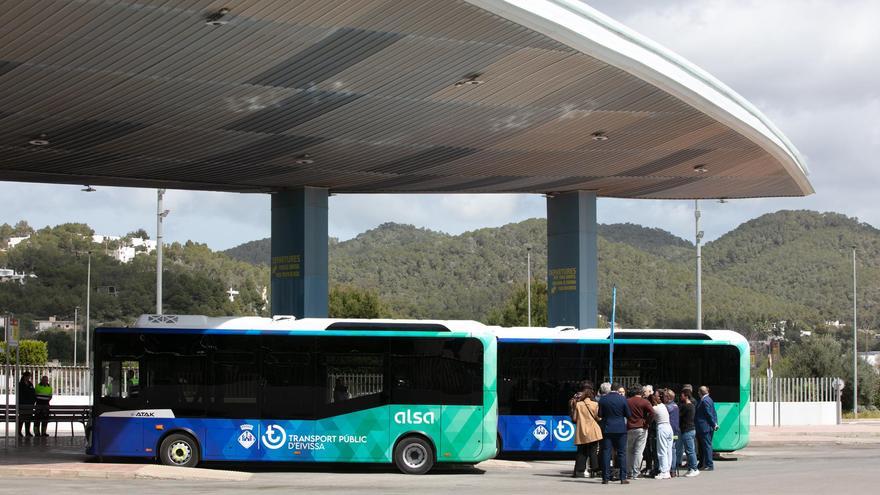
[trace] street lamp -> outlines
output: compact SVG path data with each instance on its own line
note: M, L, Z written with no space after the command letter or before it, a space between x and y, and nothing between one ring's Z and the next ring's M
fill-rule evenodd
M88 252L87 284L86 291L86 321L85 325L86 343L85 365L88 369L90 366L90 300L91 286L90 282L91 262L91 249Z
M165 193L165 189L157 189L157 234L156 238L157 242L157 264L156 287L156 314L161 315L163 311L162 308L162 277L163 267L162 240L163 236L162 231L163 220L171 211L163 208L163 197Z
M700 228L700 222L701 214L699 200L695 200L695 235L696 257L696 330L702 330L702 306L701 283L701 241L705 233Z
M531 281L530 262L530 258L531 246L527 246L527 310L527 326L531 328Z
M852 250L853 276L853 354L853 393L854 419L858 419L858 391L857 348L857 289L856 266L856 246L852 245Z
M78 314L79 306L76 306L75 309L74 321L73 332L73 366L76 367L77 361L77 334Z

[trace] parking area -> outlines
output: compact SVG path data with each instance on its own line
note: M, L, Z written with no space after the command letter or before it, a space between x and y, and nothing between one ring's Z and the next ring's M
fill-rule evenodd
M691 479L637 480L627 486L616 484L602 486L598 480L570 478L571 460L492 460L473 467L446 467L426 476L404 476L388 466L358 465L291 465L287 464L234 466L210 465L204 469L171 468L139 463L99 464L81 454L79 439L36 442L18 450L5 450L0 457L0 492L23 493L39 483L40 489L64 494L87 489L90 493L154 493L172 489L185 493L288 493L292 490L309 493L450 493L579 493L583 490L622 493L642 492L646 489L712 491L716 493L755 493L782 494L829 493L845 485L848 490L874 491L877 482L869 474L875 470L880 451L880 444L842 441L757 443L734 456L736 460L717 463L716 471Z

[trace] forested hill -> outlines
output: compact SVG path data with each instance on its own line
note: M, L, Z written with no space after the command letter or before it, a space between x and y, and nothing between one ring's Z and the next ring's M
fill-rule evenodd
M855 243L859 248L860 303L862 316L870 321L877 320L880 273L876 264L880 250L880 230L838 214L803 211L779 211L745 223L704 248L704 314L706 327L745 328L787 319L813 324L829 319L845 319L851 312L851 246ZM375 289L397 316L447 318L483 318L525 280L525 245L533 246L533 275L542 280L546 273L546 222L540 218L494 228L481 229L455 236L398 224L384 224L345 242L330 241L330 281ZM662 230L627 224L599 226L600 312L609 312L611 285L617 285L622 322L633 326L660 327L687 327L693 325L693 244ZM225 251L231 257L249 261L268 260L268 238Z

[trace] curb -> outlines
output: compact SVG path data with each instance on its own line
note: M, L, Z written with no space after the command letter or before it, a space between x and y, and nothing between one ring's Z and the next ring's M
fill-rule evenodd
M183 468L157 465L93 464L83 464L71 463L67 465L55 465L49 466L37 464L0 466L0 477L25 477L81 479L133 480L138 479L161 480L194 481L218 481L237 482L250 480L254 476L250 473L234 471L197 468Z

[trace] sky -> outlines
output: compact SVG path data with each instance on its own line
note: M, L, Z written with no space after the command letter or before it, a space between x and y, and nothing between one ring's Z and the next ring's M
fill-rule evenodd
M788 136L805 157L816 194L806 198L736 200L723 204L703 200L702 227L710 241L752 218L781 209L836 211L880 227L880 102L880 30L875 25L880 16L880 0L833 0L590 0L586 3L667 47L705 69L756 105ZM406 223L454 234L547 215L545 199L538 195L338 195L330 198L329 235L345 240L385 222ZM74 221L88 223L100 234L121 235L141 227L154 234L156 230L156 192L152 189L97 187L97 192L85 193L76 186L0 182L0 223L26 219L34 228ZM220 250L270 235L269 197L265 195L168 190L165 205L171 212L164 225L167 241L195 240ZM622 200L599 198L598 218L601 223L630 222L664 229L689 240L694 237L693 201Z

